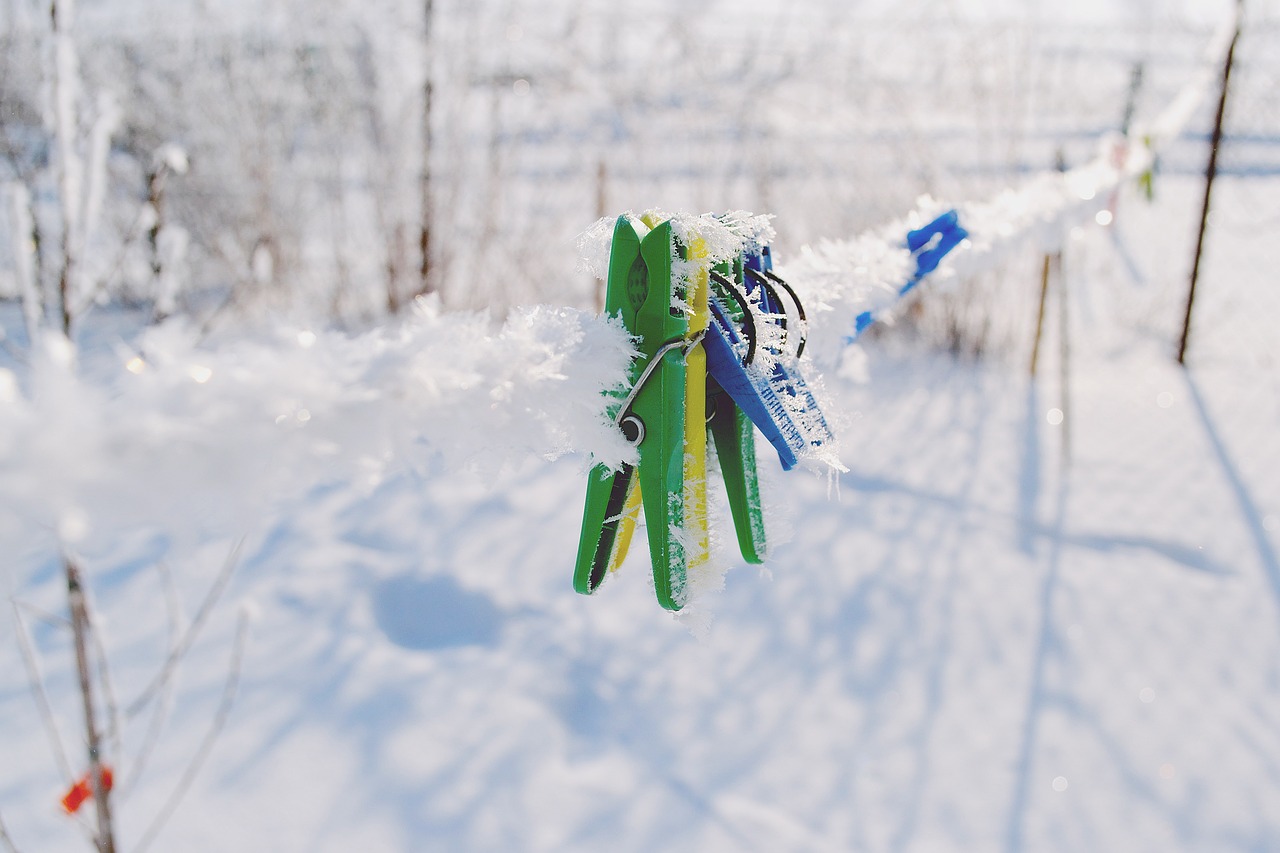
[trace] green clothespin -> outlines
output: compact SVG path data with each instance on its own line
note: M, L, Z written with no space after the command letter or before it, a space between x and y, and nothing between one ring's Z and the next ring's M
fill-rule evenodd
M638 466L626 465L615 471L599 464L590 472L574 579L577 592L592 594L625 557L640 509L644 511L657 597L664 608L677 611L684 603L688 562L682 537L685 526L686 357L701 338L689 338L690 321L685 311L676 307L672 267L673 238L670 223L664 222L649 230L623 216L615 224L607 283L605 311L621 318L625 328L635 337L640 354L629 372L630 393L611 408L611 414L627 440L638 447Z
M728 498L740 551L744 560L752 565L764 562L766 547L766 534L758 478L754 426L746 414L709 374L707 382L708 409L710 414L708 430L713 440ZM750 309L713 276L712 295L719 298L728 318L739 326L744 326L748 319ZM731 265L725 262L714 269L725 280L741 288L743 280L743 262L740 257Z

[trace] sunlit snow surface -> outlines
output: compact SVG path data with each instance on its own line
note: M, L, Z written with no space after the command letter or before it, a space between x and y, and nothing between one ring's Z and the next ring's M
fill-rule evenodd
M591 600L568 588L585 472L580 458L515 461L501 472L464 473L431 461L367 490L354 478L323 482L213 536L193 522L185 540L145 526L85 533L83 551L120 704L142 688L161 659L167 630L160 562L169 567L190 616L234 541L246 535L242 565L174 688L172 716L142 784L119 797L121 837L137 838L205 732L222 690L240 601L257 608L234 709L205 769L161 838L167 850L438 850L1265 849L1280 842L1280 793L1271 780L1280 750L1269 710L1280 697L1280 444L1275 329L1280 299L1268 284L1277 248L1257 238L1257 217L1273 209L1275 181L1222 183L1222 225L1212 244L1189 374L1171 363L1182 261L1151 230L1190 229L1196 185L1169 181L1154 209L1124 198L1119 235L1152 281L1127 280L1108 233L1093 230L1067 250L1074 338L1067 424L1051 426L1046 413L1063 407L1052 335L1034 386L1019 365L970 365L873 346L867 385L833 384L850 469L834 494L820 477L769 470L766 483L775 522L794 531L764 571L738 566L709 606L715 621L698 639L654 604L643 549ZM62 782L27 688L9 616L4 623L2 816L23 849L78 850L84 843L55 808ZM54 553L47 546L11 555L7 576L40 653L64 740L79 761L66 632L35 615L63 609ZM145 715L125 730L127 750L140 743ZM1070 428L1070 467L1060 463L1064 426Z
M242 537L238 569L164 702L170 713L138 784L123 763L116 810L124 850L144 834L211 726L224 689L241 612L253 616L234 706L206 765L152 849L193 851L1262 850L1280 847L1280 732L1273 719L1280 696L1280 292L1275 287L1280 179L1230 177L1220 183L1187 373L1172 364L1201 186L1184 176L1159 180L1153 207L1127 192L1117 202L1115 231L1086 228L1066 242L1070 381L1064 389L1054 301L1036 383L1027 381L1023 352L975 365L885 336L865 344L866 383L825 376L849 472L836 483L766 463L765 487L779 546L764 571L736 564L700 613L677 622L654 603L643 545L593 599L570 591L587 459L555 450L608 444L590 405L626 356L617 337L573 311L517 315L499 330L478 319L442 324L430 310L362 338L288 327L271 340L200 349L174 327L143 341L105 315L81 353L83 382L59 384L56 349L39 365L0 374L6 594L19 604L0 620L0 816L20 851L88 850L80 830L56 806L66 783L28 687L14 613L30 636L73 770L84 761L56 541L68 542L84 562L120 711L143 689ZM1033 246L1001 280L1000 323L1032 324L1041 261ZM541 340L546 328L582 338L583 363L557 363L562 340ZM145 745L151 706L122 729L126 758ZM547 388L567 407L548 421L523 417L547 409ZM165 413L201 411L185 433ZM236 397L220 395L218 383L237 371ZM729 547L727 512L714 522ZM182 602L173 627L167 596Z

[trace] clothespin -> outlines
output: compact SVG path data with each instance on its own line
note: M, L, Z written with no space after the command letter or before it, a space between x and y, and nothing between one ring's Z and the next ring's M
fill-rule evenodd
M656 593L661 606L674 611L684 606L688 569L706 559L709 548L705 500L706 392L705 356L700 346L709 314L705 271L673 281L673 236L670 223L638 223L620 216L615 225L606 292L606 313L619 316L636 341L640 354L629 374L630 393L613 407L613 417L626 439L638 448L638 466L625 465L615 472L600 464L590 472L574 581L578 592L592 593L624 560L640 510L644 511ZM676 247L685 256L705 253L705 247Z
M899 297L904 296L912 290L929 274L935 271L941 260L970 235L959 223L957 211L953 209L942 214L921 228L907 232L906 247L911 253L916 262L916 269L911 277L898 291ZM852 343L878 318L876 312L866 311L856 315L854 333L845 340L846 345Z
M798 369L803 333L794 352L782 335L772 335L762 347L760 331L767 323L785 331L787 320L778 287L792 296L803 332L804 311L791 288L767 268L767 247L754 255L721 262L713 271L704 240L691 234L685 244L675 237L670 223L619 218L615 224L604 306L635 337L640 354L629 371L629 391L610 405L610 414L625 439L637 447L638 462L614 471L600 464L590 472L574 580L575 590L592 594L625 557L640 513L645 515L656 594L663 607L677 611L686 603L689 575L709 559L710 537L707 520L707 440L714 440L742 556L750 563L763 562L767 543L758 479L754 431L758 426L778 452L784 469L795 466L799 452L831 440L831 433ZM750 285L749 273L760 280Z
M917 266L915 274L901 290L899 294L905 294L917 285L922 278L935 270L939 263L947 254L969 236L968 232L958 224L958 212L953 209L942 214L923 227L909 232L907 236L907 247L913 254Z
M712 320L703 344L707 355L709 399L714 402L709 427L713 436L743 558L750 563L762 562L765 554L765 527L760 503L753 427L760 430L777 452L784 471L796 466L798 454L831 441L833 437L818 405L801 374L798 361L804 346L804 308L791 286L772 273L768 246L763 246L713 270L710 304ZM783 335L783 347L764 347L766 325L772 324L787 332L787 317L778 288L793 299L799 324L794 353Z
M731 270L725 264L712 275L712 294L709 298L711 318L704 344L707 357L707 395L709 415L707 427L715 446L741 554L746 562L756 564L763 562L767 546L763 509L758 479L753 423L762 416L768 424L773 420L756 394L742 365L754 361L757 339L754 317L745 299L735 290L725 291L722 282L726 272L741 280L741 260L737 260ZM733 301L736 313L723 303L725 297ZM753 418L743 408L757 407Z
M803 304L792 287L773 272L770 247L761 245L744 256L744 264L746 291L749 299L758 299L769 317L775 317L786 334L785 348L772 353L772 363L764 380L785 406L786 411L799 434L791 448L796 455L830 443L834 439L831 430L803 376L799 363L806 344L805 329L807 319ZM787 325L787 314L781 296L786 293L796 311L798 325L794 328ZM792 467L780 451L784 469ZM789 347L792 338L797 342L793 350Z
M755 326L755 319L744 294L739 293L735 284L720 273L712 277L716 296L711 299L712 322L704 342L710 374L717 384L776 449L785 471L797 464L797 452L805 448L805 440L773 386L768 380L770 376L755 365L758 338ZM736 310L732 315L725 301L735 301Z
M604 308L634 336L639 354L628 374L628 391L609 404L609 412L623 436L636 447L638 462L613 470L597 464L589 475L573 588L590 595L625 558L639 515L644 512L657 602L671 611L685 606L690 575L709 559L710 537L707 520L707 435L714 441L743 558L762 563L767 545L755 452L755 427L771 440L785 469L796 464L797 454L832 437L798 368L804 334L795 334L795 353L782 335L759 336L766 323L785 330L787 318L778 287L791 294L802 331L805 311L787 284L773 275L764 260L767 249L710 267L707 245L694 233L681 243L669 222L635 221L622 216L614 224ZM747 265L760 281L750 284Z
M769 246L759 246L712 271L712 322L704 340L709 374L709 398L717 401L710 423L742 554L747 562L762 562L766 535L759 505L753 426L759 430L776 450L784 471L796 466L800 454L832 441L830 429L800 370L799 358L804 348L805 311L793 288L772 272ZM781 293L786 293L793 302L798 323L790 328ZM769 325L775 326L783 335L766 335ZM781 346L763 342L781 340Z

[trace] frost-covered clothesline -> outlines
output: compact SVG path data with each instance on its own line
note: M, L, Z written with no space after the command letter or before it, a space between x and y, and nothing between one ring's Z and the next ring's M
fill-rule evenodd
M924 226L945 211L954 209L968 237L940 262L928 279L945 280L971 276L996 266L1010 250L1034 244L1049 252L1060 246L1072 226L1094 218L1106 205L1111 192L1130 174L1140 174L1151 156L1144 150L1126 151L1123 165L1114 165L1109 153L1071 171L1040 174L1017 189L1008 190L990 200L950 205L925 196L908 216L851 240L834 240L803 247L796 259L780 261L780 273L805 297L810 326L809 335L814 358L823 365L835 364L855 331L855 318L864 313L880 318L904 297L904 285L914 276L916 263L903 238L910 231ZM1105 147L1122 146L1122 140L1107 140Z
M1096 219L1121 184L1151 170L1161 149L1179 137L1213 86L1241 20L1238 6L1212 38L1189 82L1156 118L1136 125L1127 136L1113 135L1103 138L1096 158L1069 171L1040 173L1018 188L1010 188L992 199L951 205L925 196L907 217L850 240L831 240L802 248L798 258L780 263L780 272L807 298L813 354L820 363L835 364L854 329L854 318L866 311L878 317L902 297L902 288L916 268L903 236L919 228L953 207L969 237L942 260L932 278L943 279L969 276L994 266L1010 249L1035 242L1047 253L1059 248L1072 226Z
M575 450L614 466L634 453L605 416L603 394L623 383L633 348L619 324L572 309L540 306L516 310L500 328L479 315L443 314L426 302L397 324L356 337L304 329L281 331L273 338L201 348L179 323L153 329L118 359L118 370L87 376L77 371L70 346L52 337L34 351L30 375L22 380L0 369L0 534L17 543L33 531L52 533L70 544L99 529L152 525L173 531L206 525L242 524L321 483L343 481L373 489L391 472L439 464L497 466L532 456L551 457ZM1050 250L1072 224L1094 217L1119 183L1148 169L1161 144L1176 138L1207 91L1236 24L1233 18L1209 47L1203 68L1163 113L1126 140L1109 140L1095 161L1064 173L1045 173L988 201L955 205L969 237L938 269L941 277L963 276L990 266L1009 247L1037 240ZM949 206L927 198L907 218L851 240L826 242L806 249L779 269L801 294L809 311L807 358L824 367L835 363L859 313L881 310L896 300L914 265L902 237ZM748 239L768 238L767 218L678 216L678 231L703 234L713 257L730 256ZM588 265L603 270L609 222L584 236Z
M0 536L15 544L43 531L71 544L96 531L154 525L172 535L205 527L237 529L319 484L337 482L373 490L393 471L448 465L498 466L534 454L548 456L584 448L615 462L629 450L600 416L602 391L621 381L633 349L619 327L573 309L535 307L518 310L497 330L481 315L442 314L425 301L396 325L359 336L302 329L281 330L271 338L204 348L194 345L196 335L176 322L151 329L131 349L119 351L116 370L85 377L75 368L75 354L62 338L50 335L33 351L30 375L22 380L0 368Z
M197 345L195 331L176 321L149 329L128 348L121 344L114 364L80 371L75 350L62 336L50 332L32 351L30 373L22 378L0 367L0 534L13 543L43 532L73 544L95 531L150 525L167 530L242 527L258 516L322 483L343 482L371 490L398 471L470 466L495 469L527 459L581 451L610 466L635 461L635 452L604 414L604 393L622 387L635 349L620 323L569 308L534 306L517 309L497 328L485 314L443 314L432 300L420 300L408 317L363 335L285 327L269 337L206 347ZM768 238L768 217L721 218L675 215L676 231L687 239L697 230L714 260L740 252L745 237Z

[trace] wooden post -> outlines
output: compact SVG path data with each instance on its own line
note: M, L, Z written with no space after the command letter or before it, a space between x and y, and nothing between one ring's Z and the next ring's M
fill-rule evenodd
M1046 252L1043 260L1041 288L1037 317L1037 321L1030 364L1030 376L1034 379L1037 373L1038 357L1043 331L1043 327L1050 284L1051 268L1055 258L1060 268L1062 253L1060 249L1057 253ZM1060 147L1055 154L1055 167L1059 173L1064 173L1068 170L1064 151Z
M1057 255L1057 286L1059 307L1060 379L1060 403L1062 415L1062 439L1061 443L1062 453L1062 464L1064 469L1070 466L1071 452L1070 409L1070 351L1069 334L1070 330L1068 305L1069 301L1069 292L1062 264L1062 253Z
M1243 0L1237 0L1237 18L1235 30L1229 45L1223 67L1220 95L1211 140L1211 146L1206 172L1205 188L1191 273L1183 328L1179 345L1177 360L1180 365L1185 365L1185 358L1187 349L1197 282L1202 258L1213 184L1217 171L1217 159L1221 143L1230 76L1235 48L1240 34L1243 11Z
M1047 298L1049 289L1051 262L1051 254L1045 253L1043 261L1041 288L1035 332L1030 362L1030 376L1033 380L1037 374L1038 356L1042 337Z
M95 843L100 853L115 853L115 846L108 789L104 783L100 736L97 727L93 696L93 687L87 650L87 637L91 628L88 617L79 569L69 555L64 560L68 589L69 605L79 685L83 701L89 762L89 777L96 809L98 827Z
M1037 374L1038 358L1043 331L1051 279L1056 267L1058 313L1060 410L1062 418L1060 422L1062 439L1061 446L1063 468L1069 466L1071 449L1069 417L1070 413L1070 355L1068 302L1069 296L1062 268L1062 252L1044 254L1042 270L1041 291L1035 336L1030 363L1030 376L1034 380Z

